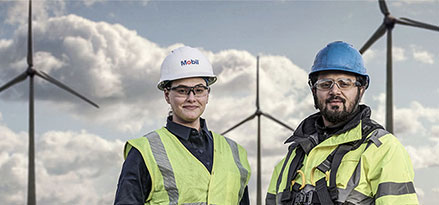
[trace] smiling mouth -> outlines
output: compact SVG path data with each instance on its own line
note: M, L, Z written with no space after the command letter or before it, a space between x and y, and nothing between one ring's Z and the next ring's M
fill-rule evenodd
M193 110L197 109L199 107L197 106L183 106L184 109Z

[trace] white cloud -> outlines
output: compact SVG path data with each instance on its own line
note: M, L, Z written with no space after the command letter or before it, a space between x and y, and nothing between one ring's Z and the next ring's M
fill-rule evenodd
M434 64L434 56L430 53L429 53L426 51L422 51L420 52L414 52L413 55L415 59L421 62L428 64Z
M424 106L418 102L414 101L407 107L394 107L394 132L397 137L408 136L431 136L429 140L433 143L426 142L421 145L406 145L406 148L411 158L414 168L417 169L439 166L439 128L437 125L439 122L439 108L432 108ZM378 107L372 111L372 119L377 120L380 124L384 125L385 119L385 94L382 93L373 99L378 102ZM409 140L403 137L403 141Z
M432 146L406 146L406 148L409 154L413 164L413 167L416 169L426 168L430 167L439 166L439 144L437 141L436 144Z
M363 59L365 63L367 63L371 61L375 58L377 54L375 53L377 53L375 49L368 49L363 55Z
M384 125L385 121L386 106L385 101L386 103L386 97L385 93L381 93L372 97L373 101L376 101L377 105L377 108L374 109L372 113L372 117L371 118L383 125Z
M437 125L433 126L431 128L431 133L433 137L439 138L439 126Z
M56 1L41 0L37 1L32 1L32 21L39 21L46 20L50 16L59 16L65 13L65 1ZM28 20L28 16L29 2L27 1L14 1L8 6L10 6L7 11L8 14L5 23L12 24L17 24L15 23L23 24L27 24Z
M427 122L432 124L439 123L439 108L433 107L427 107L416 101L412 101L408 107L393 107L394 117L394 132L398 135L414 135L412 134L420 135L428 133L438 137L439 133L437 126L428 127L430 125L425 123ZM372 113L372 118L384 126L385 121L386 107L385 108L386 96L384 92L378 95L373 97L373 99L377 104L377 106Z
M405 51L403 48L399 47L393 47L392 52L393 60L396 62L400 62L406 60Z
M163 48L141 37L135 32L117 24L110 24L103 22L95 22L73 15L50 18L34 26L34 36L44 36L44 47L38 46L43 44L35 41L35 68L42 70L87 97L98 103L102 107L97 110L64 93L64 91L44 81L36 80L36 88L45 92L38 92L37 99L43 99L54 106L69 112L76 117L111 126L123 131L136 132L148 125L157 126L162 125L164 120L158 120L149 116L166 116L168 106L163 99L162 93L156 89L156 84L159 78L159 70L161 62L171 49L183 45L178 44ZM296 124L299 119L291 119L291 115L300 116L313 111L311 106L304 110L309 104L300 99L308 97L309 93L306 83L307 75L305 71L297 66L284 56L261 56L261 68L260 72L261 84L261 104L263 111ZM212 98L218 98L218 104L212 99L209 106L219 106L227 110L245 107L255 99L255 75L256 57L245 51L233 50L226 50L216 53L204 51L211 61L219 80L213 87ZM0 50L0 54L13 54L0 56L8 56L0 65L6 68L5 73L0 78L6 81L11 79L23 71L26 67L24 51L18 53L13 51L19 50L20 44L26 37L26 28L22 27L17 33L17 37ZM28 95L24 92L14 92L20 96L9 96L10 99L17 99L26 100ZM239 119L225 111L222 115L218 115L213 119L220 119L226 117L230 119ZM230 99L238 96L242 98L241 105L231 103ZM227 124L217 128L225 129ZM248 109L248 114L255 111ZM210 116L208 111L205 115Z
M38 92L37 99L44 99L50 107L66 111L79 119L127 132L135 132L146 129L156 128L164 124L168 106L156 86L159 76L160 63L170 50L183 44L177 44L163 48L137 35L135 31L129 30L120 25L95 22L73 15L48 18L35 26L35 36L44 36L45 42L44 53L36 45L35 50L39 57L47 57L51 61L36 60L35 68L42 70L100 104L101 109L95 110L68 95L60 94L62 90L50 84L37 81L37 87L45 92ZM40 180L45 181L41 188L44 192L37 194L44 203L68 203L81 204L80 198L94 202L101 200L98 196L111 196L106 200L112 200L115 184L108 184L117 180L119 165L112 164L113 175L105 174L98 167L108 168L108 164L104 161L94 167L94 161L106 156L99 155L86 159L88 148L92 151L103 152L96 147L90 148L89 144L118 144L103 141L100 137L84 132L79 133L54 131L43 134L38 146L42 147L38 167ZM211 61L219 80L212 87L211 97L205 115L209 127L216 132L221 132L257 111L255 105L256 68L256 57L246 51L234 50L226 50L215 53L201 49ZM260 59L260 98L262 111L294 127L307 115L314 112L311 95L306 83L308 74L284 56L263 55ZM264 188L268 184L274 164L284 155L287 148L283 143L291 132L262 116L262 136L264 143L271 146L263 146L263 170ZM256 140L256 118L226 135L242 144L249 152L249 158L254 171L256 166L255 152ZM0 77L4 80L9 80L25 69L25 59L23 53L10 55L7 61L0 62L9 65L16 65L14 69L6 70L7 75ZM19 49L18 42L26 37L26 31L23 27L17 34L17 38L4 49L0 49L0 54ZM112 156L121 156L121 148L113 150ZM65 188L57 188L56 183L62 184L69 183ZM27 95L24 93L17 97L22 100L27 100ZM81 184L89 188L84 190L76 189ZM95 193L97 197L91 198L86 193ZM98 186L106 190L99 192ZM70 193L66 190L72 189L76 190ZM102 186L105 176L107 180ZM253 176L251 184L255 184ZM108 182L110 178L116 180Z
M392 5L399 6L406 6L406 4L420 4L434 2L438 2L438 0L400 0L398 1L394 1L393 0Z
M83 2L85 6L91 6L99 2L105 2L105 0L82 0L82 2Z
M424 50L420 50L419 48L414 48L413 46L412 50L413 54L413 58L417 61L427 64L433 64L435 63L434 59L434 55L429 52Z
M399 132L403 134L408 132L417 135L421 135L431 136L430 139L431 143L425 143L428 145L416 146L407 146L407 149L410 155L415 169L418 169L430 167L439 166L439 127L436 125L439 121L439 109L435 108L430 108L423 106L417 102L412 102L410 108L399 109L395 112L401 112L395 116L395 125L400 125L396 127L399 128ZM429 128L428 125L426 122L433 124ZM411 123L404 123L404 121L408 121Z
M121 167L123 143L118 140L112 141L104 139L84 131L78 133L69 131L64 132L58 131L52 131L36 137L36 177L37 201L41 204L111 204L114 199L114 193L117 182L117 177ZM3 204L24 204L27 191L27 142L27 133L15 133L0 123L0 130L2 134L2 140L0 143L0 175L2 179L0 190L0 198Z
M80 1L86 6L91 6L97 3L105 3L109 1L112 1L110 0L78 0L76 1ZM138 2L143 6L147 6L147 5L150 0L137 0L134 2ZM131 2L126 2L129 3Z

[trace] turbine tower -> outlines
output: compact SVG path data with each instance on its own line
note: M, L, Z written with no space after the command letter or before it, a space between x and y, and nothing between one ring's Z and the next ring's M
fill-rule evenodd
M379 5L381 12L384 16L383 22L378 28L375 32L370 38L363 46L360 50L360 53L363 54L367 49L387 32L387 41L386 74L386 128L389 132L393 133L393 85L392 62L392 31L395 25L398 24L422 28L435 31L439 31L439 27L434 25L428 24L421 22L402 17L403 18L399 18L393 17L390 13L384 0L379 0Z
M0 88L0 92L24 80L29 76L29 137L28 180L28 188L27 205L35 205L36 203L35 171L35 157L34 134L35 131L34 126L34 76L37 76L59 87L89 103L98 109L99 107L98 105L57 80L53 78L46 73L45 72L34 69L33 60L33 54L32 31L32 2L33 1L29 0L28 32L28 38L27 61L28 66L27 70L2 86Z
M255 117L257 117L258 122L257 131L257 205L261 205L261 133L261 123L260 119L261 115L266 117L270 119L284 127L292 131L294 131L294 129L277 119L273 117L267 113L261 111L259 103L259 56L257 56L256 77L256 109L255 113L254 113L237 124L233 126L221 134L224 135L232 130L236 128Z

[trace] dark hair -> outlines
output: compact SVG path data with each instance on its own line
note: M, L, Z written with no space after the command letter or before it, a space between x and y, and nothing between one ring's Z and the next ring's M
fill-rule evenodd
M164 89L170 89L171 87L172 81L166 81L163 86Z
M356 79L359 83L360 81L361 86L363 86L367 88L368 84L367 86L368 81L367 83L367 77L359 75L356 75Z

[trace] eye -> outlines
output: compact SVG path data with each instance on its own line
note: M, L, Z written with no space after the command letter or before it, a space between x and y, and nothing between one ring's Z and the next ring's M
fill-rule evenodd
M351 81L348 79L340 79L342 80L338 80L338 82L337 82L340 87L343 88L348 88L352 86L352 81Z
M203 88L194 88L195 93L197 94L201 94L206 90Z
M323 89L329 89L333 83L331 82L333 81L322 81L324 82L320 82L318 85L318 87L322 88Z
M185 88L176 88L175 91L179 94L186 94L187 93L187 89Z

